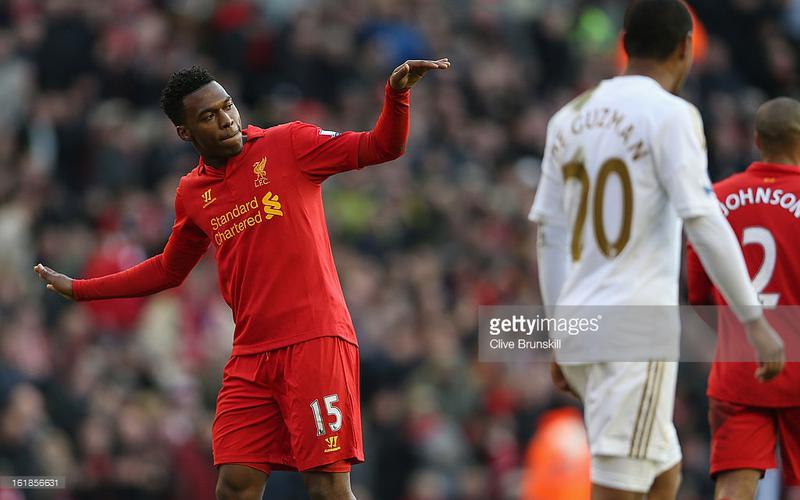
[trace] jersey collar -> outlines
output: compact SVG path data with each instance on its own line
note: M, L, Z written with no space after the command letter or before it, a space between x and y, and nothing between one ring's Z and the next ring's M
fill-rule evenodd
M747 172L753 174L761 176L765 175L769 176L782 175L800 175L800 166L789 165L785 164L778 164L762 162L754 162L747 168Z
M252 142L258 138L263 137L266 131L252 125L248 125L242 132L244 143L242 151L235 156L229 158L226 164L225 168L221 169L213 167L205 163L204 157L200 156L198 165L199 169L199 173L215 176L224 176L227 171L232 167L236 159L244 153L244 149Z

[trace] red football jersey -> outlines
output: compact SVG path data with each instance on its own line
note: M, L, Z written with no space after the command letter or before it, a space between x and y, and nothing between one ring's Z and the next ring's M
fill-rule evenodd
M800 305L800 174L800 167L755 162L742 173L732 176L714 185L721 209L737 236L753 283L765 308L767 319L783 335L788 360L798 352L797 327L786 312L775 308ZM745 337L743 326L730 314L720 314L718 326L719 336L708 383L708 395L716 399L747 405L771 407L800 406L800 364L788 362L784 371L771 381L763 383L754 378L756 362L725 362L727 353L736 349L735 344ZM696 254L690 246L687 255L687 267L690 304L725 304L724 298L709 280Z
M180 284L211 244L215 247L221 293L232 310L235 324L233 355L250 354L280 348L317 337L337 336L355 344L356 338L333 261L322 201L321 182L333 174L391 160L402 155L408 134L409 90L392 90L387 83L383 110L373 131L334 133L306 123L295 122L266 129L250 126L243 130L244 147L222 170L206 165L201 158L198 166L181 179L176 193L174 226L164 252L126 271L103 277L73 282L73 294L77 300L86 300L147 295Z

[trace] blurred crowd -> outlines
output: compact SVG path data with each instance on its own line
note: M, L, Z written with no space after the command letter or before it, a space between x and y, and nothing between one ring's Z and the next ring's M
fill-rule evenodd
M245 122L265 126L299 119L333 130L368 130L380 111L384 81L393 68L407 59L449 57L454 68L428 77L412 91L412 131L406 155L391 164L337 176L325 183L325 201L335 258L361 346L363 424L367 462L353 469L354 490L360 500L518 499L526 471L525 450L541 415L548 409L573 404L552 390L547 364L485 364L477 361L477 305L539 303L533 228L526 218L537 182L547 119L573 96L619 71L617 35L626 2L593 0L5 0L0 7L0 475L65 475L69 488L54 492L0 491L0 499L212 499L216 475L211 463L210 432L215 398L231 346L232 316L219 296L214 260L209 253L181 287L149 298L76 304L46 291L31 269L38 261L70 276L97 276L126 268L161 251L172 223L174 191L179 177L196 165L197 157L158 109L159 91L172 71L195 64L206 65L234 98ZM752 118L757 105L772 95L798 95L800 0L698 0L690 2L708 34L705 52L692 74L684 95L701 109L705 122L713 179L742 169L753 159ZM682 500L708 498L713 485L707 477L708 442L703 365L683 364L675 416L686 458ZM305 498L297 475L274 475L266 499Z

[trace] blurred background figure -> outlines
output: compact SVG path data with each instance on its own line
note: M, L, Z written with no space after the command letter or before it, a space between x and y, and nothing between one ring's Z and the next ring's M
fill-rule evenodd
M401 3L379 0L7 0L0 3L0 329L0 423L0 475L52 472L69 476L69 496L78 499L212 499L216 471L210 465L210 419L233 332L230 312L219 296L211 256L207 256L177 291L97 309L48 296L30 272L38 260L70 275L100 274L127 267L161 250L172 223L174 190L179 176L195 166L195 151L174 139L172 126L157 109L158 93L172 70L194 64L206 65L234 96L243 114L262 126L294 120L314 122L330 130L367 130L373 125L382 100L383 77L404 59L448 55L455 69L415 89L408 153L391 168L341 175L326 185L325 200L334 255L361 346L363 418L366 464L353 468L353 488L360 500L520 498L526 450L542 412L565 403L552 390L547 366L478 364L476 308L480 304L539 304L533 232L526 218L537 184L546 123L551 114L590 85L617 72L617 33L626 2L607 0L417 0ZM754 157L751 132L754 109L772 95L798 96L799 1L691 0L708 36L707 56L693 70L683 95L701 110L707 133L713 181L744 168ZM709 499L706 366L682 364L674 417L685 456L681 500ZM301 498L302 484L276 474L271 480L275 499Z
M529 442L525 457L522 500L560 499L565 500L585 500L591 496L590 460L591 457L583 420L580 411L570 407L548 411L538 420L536 433Z

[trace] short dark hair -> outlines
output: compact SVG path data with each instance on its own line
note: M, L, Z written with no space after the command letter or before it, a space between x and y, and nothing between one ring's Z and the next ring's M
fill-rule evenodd
M629 6L625 15L623 44L629 57L651 59L662 61L668 58L692 29L692 17L686 5L681 0L634 0Z
M193 66L190 68L180 70L172 73L161 93L160 102L160 106L162 110L170 119L176 125L183 125L185 118L183 103L183 98L205 85L216 80L206 69L198 66Z

